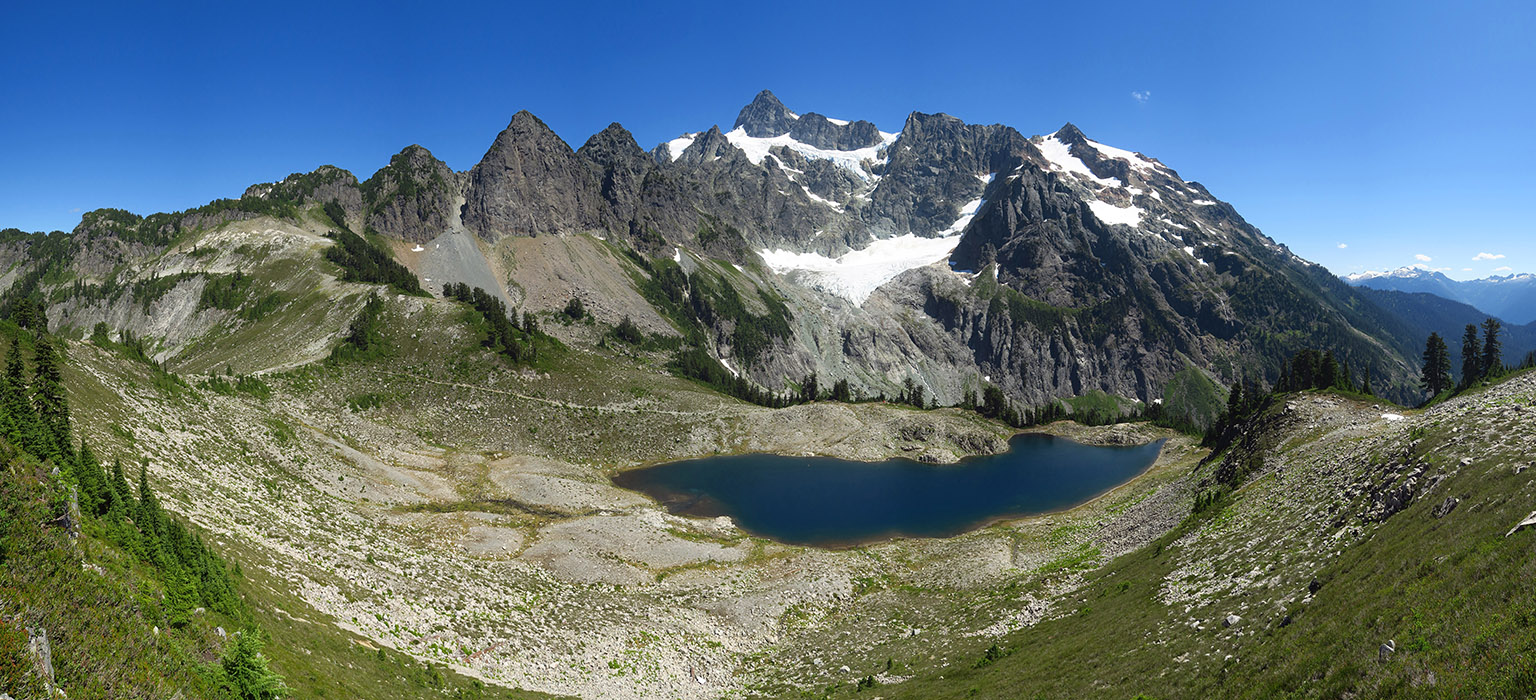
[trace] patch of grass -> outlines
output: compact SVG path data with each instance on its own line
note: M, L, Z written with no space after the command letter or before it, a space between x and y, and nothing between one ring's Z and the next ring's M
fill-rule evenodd
M293 427L281 419L276 417L271 417L264 420L273 439L279 444L286 445L292 444L296 438L296 433Z
M1161 405L1155 410L1154 423L1196 435L1203 435L1224 411L1228 393L1197 368L1190 366L1175 374L1164 386Z
M364 392L351 395L346 399L347 406L356 413L379 407L391 401L394 397L388 394L377 392Z
M229 377L214 374L209 376L198 384L200 388L222 395L229 396L242 393L264 400L271 397L272 392L271 387L259 377L246 375L234 376L232 381Z

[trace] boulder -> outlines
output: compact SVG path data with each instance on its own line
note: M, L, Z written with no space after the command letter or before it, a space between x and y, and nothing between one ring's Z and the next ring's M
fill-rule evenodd
M51 685L55 679L51 656L51 647L45 628L27 628L29 639L29 645L28 649L33 661L34 669L38 676Z
M1519 531L1536 525L1536 511L1532 511L1531 513L1518 523L1509 531L1506 533L1506 537L1510 536Z

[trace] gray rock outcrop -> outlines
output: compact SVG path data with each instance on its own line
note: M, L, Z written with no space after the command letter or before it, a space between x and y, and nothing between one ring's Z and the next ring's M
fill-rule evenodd
M485 156L469 173L463 216L463 225L489 242L505 236L520 236L581 231L593 228L599 221L598 210L599 174L539 119L527 111L520 111L497 137Z
M411 145L392 157L390 163L364 182L360 188L366 209L365 226L382 235L418 243L430 241L451 226L455 216L455 202L459 192L459 177L445 164L420 145Z

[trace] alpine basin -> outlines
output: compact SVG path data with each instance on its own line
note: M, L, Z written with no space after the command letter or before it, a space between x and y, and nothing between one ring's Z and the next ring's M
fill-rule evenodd
M703 517L730 516L744 531L786 543L826 547L846 547L897 537L946 537L978 528L997 520L1048 512L1079 505L1139 475L1157 459L1163 441L1137 446L1091 446L1048 435L1024 434L1012 438L1009 452L966 459L955 465L930 465L902 458L872 463L821 457L792 457L757 454L710 457L627 470L612 477L616 485L648 494L676 514Z

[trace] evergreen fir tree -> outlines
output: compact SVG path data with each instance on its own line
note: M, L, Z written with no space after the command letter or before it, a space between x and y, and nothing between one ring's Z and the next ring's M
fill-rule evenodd
M120 460L114 459L111 480L111 485L117 496L117 500L126 506L132 504L134 499L128 483L125 476Z
M232 696L241 700L273 700L284 697L291 691L284 686L282 677L271 671L265 658L261 653L263 645L258 628L251 627L237 633L221 660L225 683Z
M46 336L38 337L35 345L33 393L32 397L43 439L40 446L46 456L66 459L72 455L69 411L66 392L62 379L62 369L54 342Z
M40 439L35 411L28 397L30 388L25 365L20 348L14 343L7 354L4 386L0 388L4 393L3 402L10 425L9 439L15 444L30 451L35 448Z
M1339 387L1343 380L1339 366L1331 350L1327 350L1324 354L1319 366L1319 370L1312 388L1321 389Z
M800 402L805 403L817 400L819 393L819 385L817 373L813 372L803 380L800 395Z
M140 553L144 560L153 564L160 564L162 545L161 520L164 516L147 480L147 467L141 466L138 488L139 492L138 505L134 519L141 534L140 540L142 544Z
M112 496L110 486L107 481L106 476L90 448L82 441L80 449L72 463L72 475L79 488L79 505L83 513L99 516L105 514L109 507Z
M1436 333L1431 333L1427 340L1423 356L1423 363L1421 386L1432 397L1437 396L1452 386L1450 358L1448 352L1448 348L1443 338Z
M1468 387L1482 377L1482 353L1478 333L1478 326L1474 324L1468 324L1465 328L1462 351L1463 364L1461 384L1463 388Z
M1502 371L1502 344L1499 337L1503 325L1497 318L1487 317L1482 325L1484 333L1482 346L1481 369L1482 376L1493 376Z

